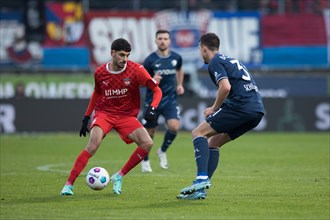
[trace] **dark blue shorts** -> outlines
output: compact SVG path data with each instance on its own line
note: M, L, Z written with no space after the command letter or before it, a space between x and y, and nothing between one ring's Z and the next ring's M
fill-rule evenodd
M215 131L219 133L227 133L230 137L233 140L237 138L246 132L251 130L257 126L261 120L264 114L260 112L242 112L228 107L225 105L213 114L205 119Z
M157 118L153 123L147 122L142 125L146 128L154 128L158 126L158 119L161 114L165 119L165 121L168 121L170 119L175 119L180 120L180 110L178 105L176 104L178 103L175 103L167 105L160 109L156 109ZM145 107L144 112L145 114L146 109Z

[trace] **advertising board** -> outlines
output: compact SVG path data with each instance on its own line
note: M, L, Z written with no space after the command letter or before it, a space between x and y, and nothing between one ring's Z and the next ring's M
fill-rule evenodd
M0 132L6 134L28 132L78 132L80 128L82 119L89 101L85 99L62 100L20 99L9 99L1 101L0 108ZM266 113L259 125L253 130L257 132L266 131L292 131L296 132L315 131L329 131L330 127L330 104L328 98L291 98L287 99L273 98L266 98L264 101ZM204 120L203 113L204 109L213 103L213 99L196 99L192 102L190 98L180 98L182 130L190 131L196 127L200 122ZM160 119L160 129L164 129L164 120Z

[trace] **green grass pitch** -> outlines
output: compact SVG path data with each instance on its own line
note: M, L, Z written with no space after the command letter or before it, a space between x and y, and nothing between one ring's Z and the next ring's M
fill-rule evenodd
M261 133L251 132L228 144L221 149L220 164L214 175L206 200L188 201L177 200L176 196L180 189L191 184L196 174L196 170L190 133L180 132L168 152L169 170L163 170L159 167L158 159L155 153L162 140L162 132L158 132L155 138L155 144L150 156L153 173L143 175L140 164L124 178L122 195L113 195L111 182L103 191L93 191L85 183L86 171L95 166L103 166L112 174L121 168L135 148L135 144L127 145L121 141L116 133L110 133L104 140L97 153L90 160L82 175L75 182L75 195L70 197L60 197L60 192L76 157L84 147L88 139L80 137L76 134L1 135L1 202L0 219L86 219L90 220L99 219L329 219L330 214L329 157L329 133Z

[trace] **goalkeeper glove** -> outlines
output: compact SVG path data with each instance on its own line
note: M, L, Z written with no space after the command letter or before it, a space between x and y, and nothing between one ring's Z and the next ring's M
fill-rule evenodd
M83 134L84 137L86 137L86 132L90 133L89 132L88 127L88 122L90 118L89 116L85 116L83 120L82 121L82 126L80 130L80 138Z
M149 106L146 111L144 117L144 119L148 122L152 122L156 120L156 108L152 106Z

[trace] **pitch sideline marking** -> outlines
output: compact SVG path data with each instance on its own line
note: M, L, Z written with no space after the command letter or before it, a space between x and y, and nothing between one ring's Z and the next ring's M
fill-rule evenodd
M57 168L60 167L69 166L73 164L71 163L57 163L55 164L49 164L38 166L35 168L40 171L50 172L63 173L67 174L70 173L70 168L66 170L66 169ZM96 164L94 163L100 164L105 163L107 162L103 162L97 161L99 162L89 162L89 164ZM83 173L81 174L87 174L87 172Z
M37 166L36 169L43 172L52 172L64 174L69 174L71 169L72 163L57 163L53 164L48 164ZM156 176L182 176L182 175L165 172L164 173L160 172L162 173L154 173L151 175ZM93 164L104 164L110 162L108 161L96 161L94 162L89 162L88 165ZM136 176L145 175L147 174L141 173L132 173L129 175ZM87 175L87 172L83 172L79 175ZM59 167L71 167L67 169L62 168ZM119 163L123 161L111 161L113 162L117 162Z

